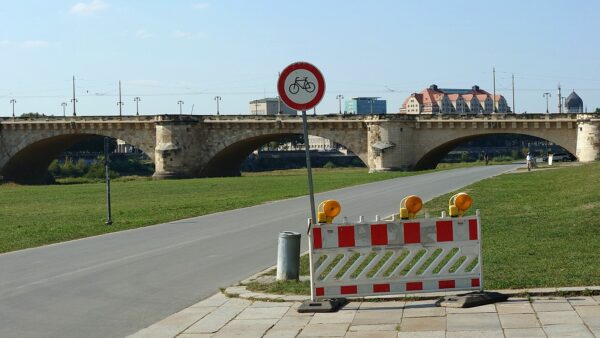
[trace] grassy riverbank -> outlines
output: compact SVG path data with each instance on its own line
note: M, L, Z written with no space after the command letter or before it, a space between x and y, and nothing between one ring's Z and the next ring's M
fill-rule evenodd
M287 170L262 173L253 173L238 177L155 181L145 178L120 178L112 183L113 226L105 226L106 208L105 184L100 182L94 183L83 183L74 178L57 185L37 186L26 186L11 184L0 185L0 253L127 229L260 204L264 202L305 195L307 191L306 170ZM390 172L369 174L366 169L316 169L314 173L315 191L320 192L353 185L418 174L417 172Z

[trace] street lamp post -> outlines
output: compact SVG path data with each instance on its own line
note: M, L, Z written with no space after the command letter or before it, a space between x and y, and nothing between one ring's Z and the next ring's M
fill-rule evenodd
M71 101L73 104L73 116L76 116L76 103L78 102L75 95L75 78L73 75L73 88L72 86L73 92L73 96L71 100Z
M181 100L180 99L177 103L179 104L180 115L182 115L182 104L183 104L185 103Z
M12 105L12 116L14 120L15 118L15 113L14 108L16 101L15 99L11 99L10 102Z
M339 107L339 112L340 116L342 114L341 105L341 100L344 99L344 96L340 94L339 93L336 97L337 101L338 99Z
M547 92L545 92L544 94L543 92L543 97L547 98L546 99L546 103L547 107L546 112L548 115L549 111L549 105L548 101L550 96L551 98L551 93Z
M372 116L373 112L373 98L371 98L370 101L370 113Z
M221 99L221 97L219 96L215 96L214 99L216 102L216 108L217 106L216 114L218 115L220 114L219 107L219 102Z
M119 81L119 102L118 100L117 104L119 107L119 117L123 116L122 115L122 107L124 103L123 104L121 93L121 81Z
M62 102L61 105L63 109L63 117L66 118L66 108L67 104L66 102Z
M136 103L136 116L139 116L139 103L141 99L139 98L141 97L135 97L134 100Z

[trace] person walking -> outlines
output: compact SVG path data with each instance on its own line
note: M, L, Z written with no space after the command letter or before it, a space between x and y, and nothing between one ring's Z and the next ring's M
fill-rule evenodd
M529 152L528 151L526 158L527 163L527 167L528 171L531 171L532 165L532 158Z

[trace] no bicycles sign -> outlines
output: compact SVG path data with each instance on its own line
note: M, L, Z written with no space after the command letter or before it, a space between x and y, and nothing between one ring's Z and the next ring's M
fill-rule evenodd
M277 85L279 94L282 101L292 109L304 111L308 110L316 106L322 100L325 90L325 81L320 71L312 64L305 62L297 62L287 66L280 74Z

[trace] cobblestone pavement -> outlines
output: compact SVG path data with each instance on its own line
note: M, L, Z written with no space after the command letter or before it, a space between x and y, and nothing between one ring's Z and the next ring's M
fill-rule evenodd
M600 296L552 297L511 298L506 302L465 309L436 307L433 300L413 301L351 302L337 313L302 314L295 311L301 302L267 302L225 297L222 293L215 295L140 331L129 337L173 337L190 338L213 337L263 337L268 338L339 337L392 338L483 337L487 338L500 337L600 337Z

